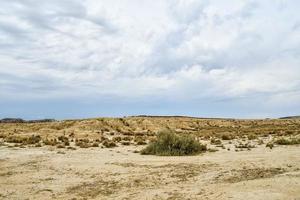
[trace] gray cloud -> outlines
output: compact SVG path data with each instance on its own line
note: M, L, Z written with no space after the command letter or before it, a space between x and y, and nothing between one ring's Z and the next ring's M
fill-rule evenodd
M271 2L254 0L244 1L228 1L224 2L215 0L199 1L190 0L164 1L154 2L149 0L121 1L114 2L107 0L56 0L50 1L13 0L1 2L0 15L0 99L20 98L31 99L83 96L98 97L110 96L134 99L147 100L149 96L170 99L178 99L183 102L208 101L216 102L225 100L242 102L247 98L258 99L276 106L299 102L300 80L300 31L299 27L300 17L299 11L300 3L293 1L284 1L276 0ZM287 96L288 101L282 97Z

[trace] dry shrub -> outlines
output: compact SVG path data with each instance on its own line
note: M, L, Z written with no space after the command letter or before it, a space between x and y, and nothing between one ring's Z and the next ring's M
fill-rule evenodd
M121 139L124 141L131 141L133 138L129 136L126 136Z
M258 145L260 145L264 144L264 142L261 138L258 142Z
M66 146L69 146L70 145L69 141L65 141L63 144Z
M258 136L254 134L251 134L247 136L248 140L253 140L258 139Z
M266 147L269 147L271 150L274 146L275 145L271 142L270 142L266 144Z
M107 148L112 148L117 146L115 142L108 140L106 140L102 143L104 147L105 146Z
M13 135L9 135L11 136L7 136L4 140L5 142L10 143L23 143L26 139L26 137L24 137Z
M218 139L214 138L213 138L210 140L211 144L216 145L221 145L222 143L222 141Z
M279 138L281 139L277 139L275 142L276 144L281 145L295 145L300 144L300 138L288 138L290 139L284 138Z
M132 132L123 132L123 135L129 136L133 136L135 134Z
M81 148L89 148L90 146L90 144L84 141L81 141L79 140L75 142L75 145L80 147Z
M40 142L41 140L41 138L38 134L37 136L34 135L30 136L28 139L27 137L26 144L35 144Z
M44 142L43 143L46 145L54 146L58 144L57 140L56 139L52 139L48 140L50 139L46 139L42 141Z
M99 147L99 143L95 142L92 144L92 147Z
M6 137L4 141L10 143L21 143L25 145L34 144L39 143L41 141L41 137L39 135L35 136L36 135L31 135L30 137L26 137L22 136L11 135L11 136Z
M143 145L147 144L146 141L147 140L143 137L136 137L134 140L134 142L138 145Z
M69 142L69 141L68 137L64 136L60 136L59 135L58 140L64 143Z
M76 150L76 148L74 147L69 146L68 148L67 146L67 149L72 150Z
M87 138L83 138L75 140L81 142L85 143L89 143L91 141Z
M231 134L222 134L221 137L222 140L230 140L234 139L234 136Z
M125 146L129 146L131 144L130 141L121 141L121 144Z
M208 149L208 152L216 152L220 150L216 149L210 149L212 148Z
M63 144L59 144L55 147L60 148L65 148L65 145Z
M119 142L123 139L119 136L117 136L112 139L114 142Z
M35 144L35 147L41 147L43 146L39 143Z
M250 143L244 143L246 144L241 143L237 145L235 145L235 148L246 149L256 148L255 147L255 145L251 145Z
M147 134L148 133L142 132L135 132L134 135L137 136L143 136Z
M109 138L104 137L106 136L101 136L100 140L103 141L107 140Z
M155 133L150 131L149 129L146 134L148 136L155 136Z

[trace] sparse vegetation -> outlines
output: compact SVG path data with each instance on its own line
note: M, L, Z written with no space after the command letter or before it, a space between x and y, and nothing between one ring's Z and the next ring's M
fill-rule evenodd
M117 136L112 139L114 142L119 142L123 139L119 136Z
M99 143L95 142L92 144L92 147L99 147Z
M6 137L4 141L10 143L21 143L27 145L35 144L40 142L41 141L41 137L39 135L35 136L37 135L31 135L30 137L22 136L13 135Z
M6 137L4 140L5 142L10 143L22 143L27 139L25 137L15 136L17 135L13 135Z
M300 138L280 138L275 141L275 143L279 145L295 145L300 144Z
M275 145L271 142L270 142L266 144L266 147L270 148L271 150L274 146Z
M55 146L61 144L67 147L74 144L83 148L88 148L96 145L95 142L102 147L114 147L111 143L127 145L144 145L155 142L157 131L166 128L180 136L185 135L194 135L203 140L209 140L212 145L223 148L222 143L227 144L235 144L237 141L232 139L240 139L244 143L254 140L251 144L263 145L265 141L260 139L263 137L268 138L271 134L273 138L280 137L272 142L277 145L295 145L299 143L299 136L300 120L255 120L206 119L179 117L140 117L112 118L105 118L81 120L50 121L41 123L37 121L34 123L0 123L0 140L7 146L13 146L6 143L11 143L20 144L20 146Z
M50 139L50 140L46 138L47 139L43 140L43 142L45 145L56 146L58 143L56 139Z
M59 144L55 147L60 148L65 148L65 145L63 144Z
M21 198L44 199L96 199L133 198L133 194L138 198L188 199L218 198L222 199L228 197L226 185L230 183L238 183L246 188L247 192L254 194L253 198L262 199L266 196L256 196L268 194L270 188L287 188L285 197L295 197L297 186L297 173L300 167L298 158L295 154L300 145L277 147L281 145L287 145L296 144L300 135L300 120L287 121L267 120L200 119L176 117L160 118L156 117L148 118L128 117L124 120L103 118L101 120L95 119L76 120L68 124L63 121L44 123L0 124L0 147L4 157L0 159L2 187L0 199ZM167 156L178 156L195 155L202 152L206 152L204 156L190 157L173 157L169 158L141 156L140 154L149 154ZM231 187L229 192L236 191L241 195L241 187ZM256 193L257 189L262 189L264 185L269 185L266 190ZM53 124L59 124L63 129L57 130ZM159 130L166 130L165 127L169 127L167 132L158 134ZM32 181L30 177L38 177L38 181ZM219 187L223 187L219 193L214 191ZM288 172L283 176L276 176L284 172ZM259 147L253 151L248 153L255 146ZM56 184L62 187L58 191ZM274 189L276 196L279 191ZM120 147L113 149L102 149L116 147ZM275 147L276 151L268 149Z
M81 148L87 148L91 147L91 144L90 146L89 141L82 139L78 140L76 140L75 145L80 147Z
M223 134L222 136L221 134L221 139L224 140L230 140L234 139L234 136L231 134Z
M261 138L258 142L258 145L260 145L264 144L264 142Z
M248 149L249 150L256 147L254 146L256 145L253 145L249 143L240 143L237 145L235 145L235 148L244 149Z
M59 135L58 140L64 143L68 143L69 141L68 137L64 136L60 136Z
M105 146L107 148L112 148L117 146L115 142L108 140L106 140L102 143L104 147Z
M221 145L222 143L223 142L219 139L213 138L210 140L211 144L216 145Z
M122 146L123 145L128 146L131 144L130 141L121 141Z
M147 140L144 138L139 136L135 138L134 141L137 145L145 145L148 143L144 140Z
M247 136L248 138L248 140L253 140L258 139L258 136L254 134L251 134Z
M215 152L220 151L218 149L214 149L210 148L206 150L209 152Z
M180 136L168 130L169 131L164 131L160 132L157 136L157 140L156 141L149 144L146 148L141 151L141 154L148 155L172 156L194 155L206 151L207 149L206 145L201 144L192 137L190 136Z
M35 144L40 142L41 141L41 137L38 135L33 135L28 138L27 139L25 142L25 144Z

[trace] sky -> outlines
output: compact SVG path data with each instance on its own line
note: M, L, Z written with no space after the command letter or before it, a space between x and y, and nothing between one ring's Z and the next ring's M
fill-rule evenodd
M136 115L185 115L203 117L268 118L295 115L300 115L300 1L290 0L162 0L158 1L148 0L0 0L0 118L9 117L20 117L25 119L54 118L58 119L100 117L105 116L114 117Z

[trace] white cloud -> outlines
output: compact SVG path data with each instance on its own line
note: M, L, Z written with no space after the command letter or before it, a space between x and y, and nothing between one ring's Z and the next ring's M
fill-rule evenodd
M188 98L216 100L214 99L249 97L260 95L266 96L276 105L286 103L281 96L287 96L293 103L299 102L300 80L300 16L299 12L300 4L295 1L240 1L236 0L224 1L209 0L205 1L181 0L174 1L168 0L161 1L139 0L130 1L90 0L79 1L75 0L34 1L29 0L14 0L1 3L0 16L0 99L19 98L33 99L40 98L53 98L86 95L97 96L114 95L119 97L148 99L149 96L156 96L183 99L188 102Z

